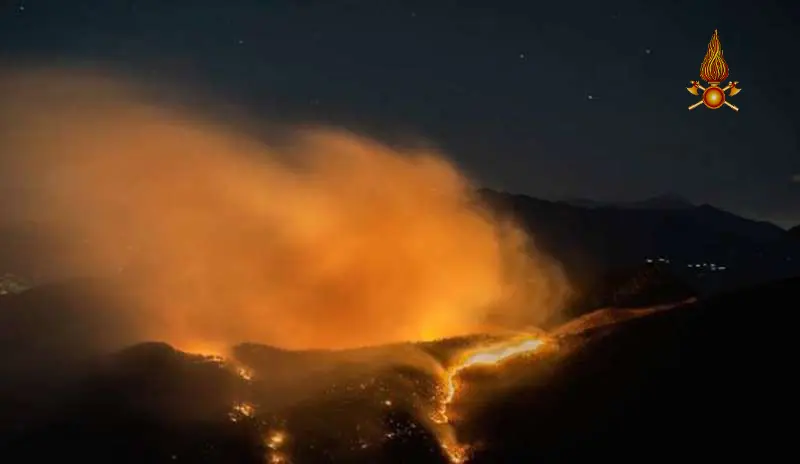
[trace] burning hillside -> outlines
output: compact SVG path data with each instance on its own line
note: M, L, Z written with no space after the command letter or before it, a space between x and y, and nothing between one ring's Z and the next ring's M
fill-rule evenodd
M247 367L213 356L206 359L228 366L248 387L247 398L234 401L229 416L234 423L252 423L263 435L267 462L368 462L387 453L387 449L414 450L416 461L462 463L468 460L472 444L459 441L457 430L458 418L452 409L461 398L462 374L474 368L499 369L506 361L540 355L552 342L541 336L517 334L513 336L463 338L420 346L409 344L341 352L290 352L252 345L239 347L237 352L253 364ZM284 378L284 390L273 374L286 375L288 370L291 378ZM288 390L293 390L297 395L286 405ZM429 369L419 362L429 356ZM274 404L274 397L281 397L283 405ZM301 442L292 440L293 436L304 437ZM382 359L385 363L375 364L374 359ZM302 393L304 384L312 388Z
M731 418L749 403L741 401L736 411L711 394L713 389L736 392L740 401L747 398L745 391L758 391L757 376L741 376L741 368L751 354L769 344L756 343L736 357L731 356L728 334L741 332L742 312L731 311L735 304L778 303L787 293L771 288L750 297L733 296L716 302L693 303L674 310L626 311L617 316L611 308L565 326L552 334L497 334L339 351L292 351L255 344L238 345L227 356L182 353L162 344L138 345L116 355L79 384L52 395L51 409L32 412L3 407L6 427L0 445L0 455L23 455L40 461L80 455L85 462L230 463L417 462L422 463L560 462L566 455L579 461L589 457L638 456L630 443L640 443L678 455L692 447L695 453L710 449L693 439L710 424L729 433L745 433L738 428L753 429ZM676 434L672 424L682 416L686 430Z
M514 334L510 335L469 337L425 344L401 344L355 350L299 352L281 350L258 345L241 345L234 350L234 357L229 359L214 355L203 356L207 362L214 363L237 375L246 387L241 396L232 403L229 416L234 423L250 423L263 436L267 462L308 462L369 462L376 453L384 454L388 448L424 450L427 455L414 458L434 462L441 457L452 463L467 462L471 449L470 444L460 442L457 435L457 418L452 409L460 397L463 373L475 368L499 368L508 360L539 355L554 342L539 334ZM299 442L290 440L295 435L305 437Z
M388 453L400 453L399 462L468 462L473 451L481 448L480 437L459 438L459 424L470 419L470 414L485 407L505 389L525 384L546 382L552 366L582 347L600 331L606 335L613 332L617 324L672 309L675 304L661 307L623 310L604 309L572 321L553 331L553 336L542 332L534 334L514 333L478 335L417 344L410 343L343 351L296 352L255 345L242 345L233 350L235 362L212 356L207 358L226 366L249 386L247 399L233 402L230 419L235 422L250 421L262 429L268 462L385 462ZM523 370L509 371L509 366L525 362Z
M18 429L11 428L0 443L1 449L27 449L31 440L57 432L66 442L58 447L64 455L82 455L87 462L98 462L104 455L148 443L130 454L148 462L235 462L239 463L398 462L460 463L467 461L476 443L459 440L458 428L467 417L471 366L501 378L503 362L513 359L534 360L545 354L544 338L519 335L511 337L472 337L420 344L402 344L342 351L289 351L253 344L237 346L230 356L185 353L159 343L147 343L125 349L74 387L59 392L58 409L44 416L17 416ZM86 439L102 436L114 432L113 444ZM48 451L28 449L26 454L39 456Z

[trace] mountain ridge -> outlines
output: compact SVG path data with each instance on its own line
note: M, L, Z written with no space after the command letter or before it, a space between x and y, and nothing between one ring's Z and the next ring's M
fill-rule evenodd
M598 201L585 198L571 198L560 201L575 206L590 208L608 208L631 209L687 209L697 206L677 193L665 193L641 200L619 202L607 201Z
M617 270L633 268L648 262L660 262L670 267L680 277L686 278L702 292L714 292L722 289L800 275L800 242L787 239L791 234L775 224L748 219L708 204L687 206L682 200L669 199L672 204L683 204L681 208L621 208L614 206L589 207L481 188L477 194L490 209L512 217L530 233L536 247L557 259L577 286L591 285L598 277Z

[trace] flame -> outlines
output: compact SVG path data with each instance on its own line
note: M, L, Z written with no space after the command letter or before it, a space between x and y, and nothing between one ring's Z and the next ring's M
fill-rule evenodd
M458 391L458 376L465 370L479 366L496 367L511 359L521 356L530 355L540 350L545 343L544 337L529 335L524 335L507 340L469 349L456 358L455 363L445 370L438 406L431 415L431 420L437 424L446 426L440 433L438 437L442 449L453 464L460 464L466 462L469 456L470 446L459 442L451 425L451 419L449 409L455 398Z
M240 363L234 359L226 357L220 354L222 350L212 350L206 349L194 354L202 356L210 361L218 364L246 382L252 381L255 372L250 368ZM264 438L264 444L270 451L265 457L265 463L270 464L286 464L290 462L287 454L280 450L288 438L288 434L282 430L273 430L268 432ZM232 405L228 416L231 422L237 423L245 419L252 419L256 417L257 411L256 407L253 403L246 401L237 401Z
M211 362L216 363L223 368L227 369L242 380L246 382L251 382L254 376L254 371L250 368L240 363L235 359L221 355L226 350L212 349L208 347L204 347L193 353L202 356ZM270 464L288 464L290 461L286 453L282 452L281 449L289 436L284 430L273 430L268 432L264 438L264 444L270 451L265 457L265 463ZM229 420L234 423L240 422L245 419L254 419L258 411L253 403L246 401L235 401L228 414Z
M234 371L238 377L245 381L252 381L254 373L252 369L242 365L234 365Z
M232 357L227 355L229 349L217 346L198 344L191 344L181 349L185 353L189 353L200 356L208 360L228 369L241 379L249 382L253 379L255 372L250 368L242 364Z
M237 422L244 418L252 418L255 414L255 407L251 403L245 402L238 402L233 405L232 410L229 415L232 422Z
M700 72L700 77L707 82L712 83L718 83L726 79L729 73L729 69L727 64L723 57L723 52L717 31L716 29L709 43L706 54L701 65Z
M267 461L271 464L283 464L289 462L287 456L281 452L281 449L285 443L288 437L286 432L282 430L274 430L269 432L265 438L265 444L271 451Z
M223 355L224 350L207 347L198 347L193 351L183 350L183 352L203 357L208 362L214 363L230 372L246 382L252 381L254 374L253 370L234 359ZM255 416L256 412L256 408L252 403L244 401L238 401L233 404L228 415L232 422L238 422L245 418L251 418Z

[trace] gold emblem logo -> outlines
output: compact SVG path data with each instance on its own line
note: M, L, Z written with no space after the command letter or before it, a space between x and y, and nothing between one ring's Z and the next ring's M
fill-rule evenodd
M729 68L723 56L723 52L717 30L715 30L700 68L700 78L708 83L708 87L703 87L699 81L690 81L691 86L686 89L695 96L700 95L698 90L702 91L702 97L700 101L688 107L689 111L703 105L710 109L717 109L725 105L738 112L739 108L725 100L727 91L731 98L742 90L737 87L738 81L729 82L727 86L721 88L719 84L729 76Z

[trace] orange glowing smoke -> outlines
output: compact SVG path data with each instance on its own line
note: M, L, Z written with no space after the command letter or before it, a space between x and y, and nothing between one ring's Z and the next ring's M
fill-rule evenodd
M288 348L342 348L410 340L427 340L481 331L487 318L537 326L562 305L569 289L558 266L536 252L523 232L513 224L494 218L475 204L472 185L439 153L430 149L399 150L348 132L323 129L287 130L272 142L248 135L259 132L253 121L221 121L186 110L153 105L140 88L95 73L40 70L0 74L0 174L0 186L15 189L15 209L53 230L67 245L68 254L42 256L41 263L60 267L61 274L111 274L121 276L120 298L128 303L133 337L166 341L176 346L227 346L248 340ZM233 127L249 127L246 134Z
M700 67L700 77L708 83L719 83L726 79L729 74L729 68L723 57L723 52L717 31L716 29L708 45L707 52Z

